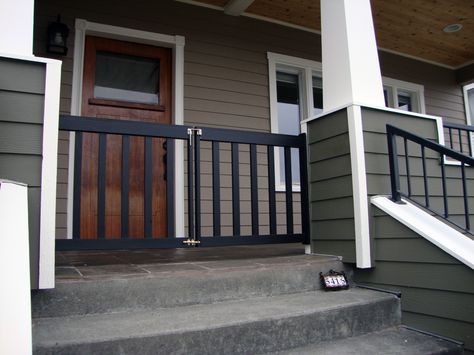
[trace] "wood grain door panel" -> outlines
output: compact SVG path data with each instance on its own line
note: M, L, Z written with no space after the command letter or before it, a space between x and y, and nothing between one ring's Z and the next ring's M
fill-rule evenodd
M121 119L171 124L171 49L88 36L85 46L83 87L82 96L82 116L112 119ZM105 175L105 220L104 235L98 235L98 184L99 134L85 133L83 137L81 182L80 239L122 239L122 197L122 137L117 135L107 135ZM152 238L164 238L167 232L166 191L163 139L152 138L152 196L145 196L144 188L145 180L145 141L144 137L129 137L129 150L128 193L128 229L126 237L137 239L145 237L144 218L144 210L145 198L151 199L152 219ZM159 61L159 87L156 104L133 102L115 99L94 98L94 86L96 82L97 52L141 58Z

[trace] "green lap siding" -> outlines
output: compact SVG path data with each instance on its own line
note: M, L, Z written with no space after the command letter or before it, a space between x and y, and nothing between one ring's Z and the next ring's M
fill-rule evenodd
M397 221L374 207L374 229L373 234L376 251L376 261L375 268L364 270L355 270L355 280L359 283L402 292L402 322L407 325L448 336L465 342L466 349L474 351L474 271Z
M0 57L0 111L0 178L22 182L28 184L28 205L30 245L30 266L31 284L33 288L37 288L38 280L40 214L40 199L42 155L42 140L44 104L44 93L46 66L42 64Z
M355 262L355 246L351 168L347 116L345 110L340 110L322 118L311 122L308 130L310 182L311 226L311 240L312 248L318 253L339 255L347 262Z

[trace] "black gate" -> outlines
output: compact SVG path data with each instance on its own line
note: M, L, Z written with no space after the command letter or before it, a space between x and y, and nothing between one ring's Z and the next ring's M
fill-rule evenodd
M200 128L176 125L165 125L132 121L79 117L62 115L59 124L59 130L75 132L73 219L73 239L56 239L56 246L58 250L87 249L171 248L183 247L299 242L309 243L309 215L306 146L305 134L295 136L213 128ZM106 151L107 135L121 135L123 144L121 206L122 234L119 239L109 239L104 236L105 201L105 156L99 153L98 169L97 216L97 239L80 239L81 181L81 167L82 135L85 131L99 135L99 152ZM143 187L146 197L151 190L152 178L151 139L164 137L166 148L167 235L156 238L151 231L152 217L150 201L144 200L144 237L139 239L129 238L127 233L128 217L128 179L127 142L131 136L142 137L145 147ZM174 176L176 140L184 141L186 166L185 177L187 194L185 203L187 219L186 237L177 237L175 231ZM280 175L277 179L280 183L276 184L276 173Z

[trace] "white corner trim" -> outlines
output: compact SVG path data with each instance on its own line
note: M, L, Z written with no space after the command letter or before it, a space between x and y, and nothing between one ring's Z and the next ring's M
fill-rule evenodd
M52 60L46 60L46 74L44 108L42 155L41 192L40 227L39 260L39 289L53 288L55 283L55 239L56 217L57 162L59 109L60 99L61 69L62 61Z
M356 263L357 268L368 268L372 267L369 221L367 194L367 188L365 162L364 140L363 136L362 117L361 107L356 105L352 105L347 108L347 114L349 135L353 196L354 219L355 227Z
M172 48L173 54L173 124L180 125L184 124L184 55L185 37L177 35L169 35L91 22L83 19L76 19L75 28L75 37L73 67L73 78L71 104L71 115L80 115L81 111L85 37L89 35L95 35L107 38L165 47ZM178 237L184 236L184 158L183 143L177 139L175 150L175 214L175 232ZM73 192L74 170L74 133L71 131L69 145L68 194L67 217L67 237L72 239Z
M444 251L474 270L474 241L466 236L407 201L402 199L405 204L399 204L395 203L385 196L375 196L371 198L371 203L406 226Z
M0 223L1 227L0 242L0 276L2 287L0 295L0 354L32 354L31 299L29 246L28 203L28 190L27 185L0 179Z

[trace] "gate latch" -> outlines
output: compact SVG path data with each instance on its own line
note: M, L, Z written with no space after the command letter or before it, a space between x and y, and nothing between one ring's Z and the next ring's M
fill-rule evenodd
M195 133L198 136L202 136L202 129L193 127L194 128L188 128L187 130L187 134L189 137L189 144L192 145L192 138Z

